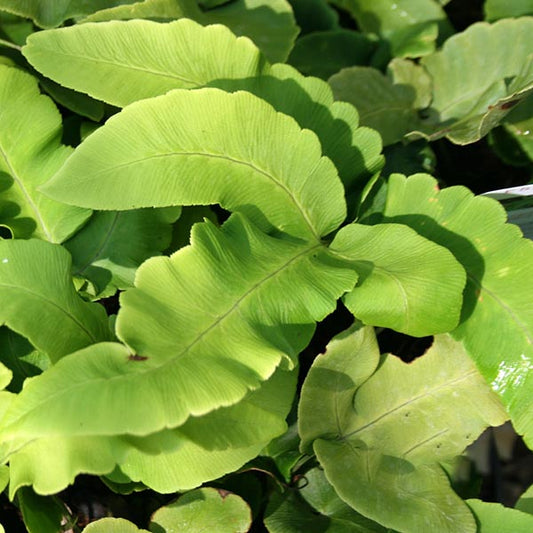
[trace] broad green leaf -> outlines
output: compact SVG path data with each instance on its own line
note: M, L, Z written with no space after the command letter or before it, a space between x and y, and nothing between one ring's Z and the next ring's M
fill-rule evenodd
M60 246L36 240L5 240L0 242L0 322L28 339L34 347L45 352L53 362L67 354L89 345L109 338L106 313L102 306L85 302L78 296L72 284L70 273L71 260L69 254Z
M352 106L342 102L334 102L332 91L324 81L311 77L305 77L288 65L276 64L265 74L257 77L240 80L219 80L209 84L229 92L244 90L252 93L271 104L277 111L293 117L302 128L312 130L319 138L323 153L334 162L348 194L352 193L355 187L360 187L381 168L383 161L381 141L377 133L367 128L360 128L358 114Z
M344 297L344 303L355 316L367 324L386 327L415 336L423 336L450 331L458 325L463 300L462 293L466 280L464 269L447 249L423 238L410 228L397 224L383 224L372 226L352 224L340 229L329 249L338 257L350 262L359 275L359 281L355 288Z
M533 515L533 485L531 485L520 497L518 501L514 507L518 510Z
M249 37L263 53L270 62L285 62L292 48L298 32L291 6L287 0L232 0L214 9L204 13L204 22L208 24L222 24L226 26L236 35Z
M40 373L48 367L50 363L49 357L43 352L37 351L26 338L23 337L4 326L0 328L0 362L12 371L13 377L9 385L8 390L15 392L19 392L25 379L31 377Z
M203 415L219 407L235 404L269 377L283 360L285 367L292 367L298 353L308 344L316 322L334 310L336 298L353 286L355 275L340 261L331 256L322 246L278 240L263 234L239 216L234 216L219 230L210 223L198 224L194 228L191 246L180 250L171 257L152 258L143 264L136 277L136 288L123 293L117 321L117 334L131 349L115 343L95 344L68 357L28 383L14 401L3 420L3 440L20 444L39 437L63 435L146 435L182 425L191 416ZM128 410L110 410L109 405L128 405ZM270 400L272 410L277 403Z
M196 0L142 0L118 6L100 10L84 18L81 22L101 22L115 20L147 19L160 20L175 20L184 17L198 20L202 19L202 13L197 4Z
M32 22L24 18L4 12L0 12L0 26L3 36L7 37L8 41L16 45L21 46L23 45L30 34L34 32L34 28Z
M511 1L507 0L485 0L484 7L485 19L492 22L493 21L504 18L517 17L529 15L533 15L533 4L532 0L515 0Z
M0 226L7 227L15 238L25 238L36 237L53 242L61 242L76 230L90 215L90 211L65 205L46 197L37 190L38 186L48 180L61 166L73 150L61 144L62 127L60 114L51 101L39 93L37 82L33 77L15 68L0 65L0 116L3 126L0 132Z
M431 97L431 80L423 68L409 61L396 59L390 62L386 76L376 69L369 67L349 67L328 79L334 93L335 99L351 103L356 107L360 115L361 124L377 130L382 137L385 145L389 145L399 141L409 132L420 127L420 110L425 108L429 105Z
M67 19L91 13L100 9L127 3L131 3L134 0L0 0L0 9L26 18L30 18L39 26L45 28L49 28L58 26Z
M130 105L87 138L63 167L43 189L53 197L71 203L103 209L130 209L139 207L220 203L225 208L242 212L263 228L269 230L273 227L294 236L317 239L337 228L346 215L342 184L331 161L322 156L320 143L313 133L300 128L293 119L276 112L269 104L247 92L230 93L208 88L194 91L176 90L162 96Z
M210 531L220 533L245 533L249 531L252 519L250 508L242 498L225 490L206 487L191 491L183 495L179 499L160 508L152 515L149 528L154 533L172 533L176 531Z
M492 25L485 23L474 24L464 31L447 40L442 50L421 59L421 63L433 80L432 114L423 124L421 132L432 140L445 136L456 144L467 144L478 140L501 121L513 106L528 96L533 89L532 49L530 36L533 31L533 18L525 17L518 19L504 19Z
M3 491L7 486L9 482L9 467L6 465L0 465L0 490Z
M533 288L533 279L528 273L533 260L533 242L523 239L517 226L505 224L506 212L496 201L483 197L476 197L464 187L451 187L439 192L435 179L425 175L415 175L409 178L394 175L390 177L387 201L382 222L402 223L411 227L421 235L449 249L468 272L460 326L451 333L455 338L462 341L483 375L501 397L510 414L515 428L529 443L533 442L533 422L530 415L533 395L533 310L530 299Z
M143 209L123 212L96 212L85 226L73 237L64 244L73 257L72 271L74 276L87 279L94 285L96 295L110 287L121 289L132 287L136 270L143 261L154 255L158 255L167 248L171 241L172 224L179 215L179 209Z
M438 33L434 29L436 25L443 37L450 34L452 29L441 6L434 0L374 0L370 3L365 0L332 0L333 3L349 11L357 21L359 27L366 33L376 33L389 42L394 57L416 57L420 52L425 53L434 49Z
M28 61L41 73L62 85L117 106L123 107L137 100L165 94L170 89L199 87L214 79L232 79L258 75L268 66L258 49L247 38L237 38L226 28L219 25L204 28L192 20L183 19L166 24L144 20L118 21L96 24L85 24L37 33L30 36L23 52Z
M298 39L287 61L305 75L316 76L326 80L331 76L346 67L357 65L365 65L369 63L370 59L376 48L376 43L363 34L353 31L338 29L329 31L315 32Z
M147 530L137 528L137 526L128 520L121 518L106 517L92 522L85 527L83 531L85 533L151 533Z
M475 499L471 499L466 501L474 513L478 524L478 533L510 533L527 532L533 530L533 516L515 509L509 508L497 503L490 503Z
M338 13L328 4L327 0L289 0L293 10L297 23L300 28L300 35L303 35L314 32L327 31L339 28Z
M22 515L28 533L56 533L59 531L64 530L62 526L67 524L73 519L65 505L58 497L42 496L34 493L30 488L23 487L17 493L17 503Z
M380 356L373 331L356 325L333 340L325 353L316 359L304 384L299 410L301 435L304 448L312 445L329 481L342 499L357 511L384 526L404 531L423 531L428 527L442 532L451 531L476 532L475 522L468 509L450 488L448 480L438 463L459 454L489 425L499 425L505 421L506 413L465 352L461 344L446 336L436 336L434 344L424 356L407 365L393 355Z

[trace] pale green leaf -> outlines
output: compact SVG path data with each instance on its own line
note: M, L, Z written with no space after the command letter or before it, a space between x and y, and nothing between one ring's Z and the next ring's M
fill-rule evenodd
M0 362L0 390L4 389L8 386L11 381L13 374L11 370L2 362L1 364Z
M478 140L501 121L513 106L525 98L533 89L533 72L531 67L533 50L530 37L533 31L533 18L525 17L518 19L504 19L494 24L478 23L447 40L442 50L421 59L421 63L433 80L432 114L422 123L421 132L431 140L445 136L457 144L467 144Z
M353 31L339 29L327 31L315 32L298 39L287 61L305 75L316 76L326 80L331 76L344 68L357 65L365 65L369 63L370 59L376 48L376 43L363 34Z
M85 533L149 533L149 531L144 529L140 529L134 524L126 519L107 517L92 522L85 527L83 531Z
M285 62L292 48L298 32L291 6L286 0L233 0L204 13L205 23L211 23L222 24L228 27L234 34L249 37L263 53L270 62Z
M172 224L179 215L179 209L147 209L119 212L96 212L85 226L73 237L63 244L73 257L72 274L90 281L94 285L96 295L110 287L121 289L132 287L136 270L143 261L154 255L158 255L169 246L172 232Z
M383 164L382 148L379 136L375 131L359 126L359 119L356 110L346 103L334 101L331 89L325 82L315 78L302 76L298 71L288 65L276 64L265 74L257 77L240 80L226 80L216 81L209 84L230 92L245 90L252 93L271 104L277 111L292 116L302 128L309 129L316 133L320 141L324 155L331 159L335 165L349 195L355 187L361 187L373 175L380 170Z
M25 379L31 377L40 373L48 367L50 363L49 357L43 352L37 351L26 338L23 337L4 326L0 328L0 361L13 372L13 379L10 381L9 390L13 392L19 392Z
M3 491L7 486L9 482L10 473L9 472L9 467L6 465L0 465L0 490Z
M281 362L290 367L313 333L315 322L334 310L336 298L353 287L355 275L340 261L331 256L323 246L278 240L263 234L239 216L234 216L219 230L210 223L197 224L194 228L191 246L180 250L171 257L152 258L143 264L136 277L136 288L123 293L117 321L117 334L132 350L115 343L99 343L71 355L39 376L31 379L17 397L3 420L3 440L20 445L34 438L61 435L146 435L181 425L191 416L203 415L219 407L235 404L269 377ZM128 410L110 410L109 405L128 405ZM275 414L276 402L270 400L271 408ZM199 429L195 438L202 436Z
M247 92L230 93L208 88L194 91L176 90L163 96L131 104L87 138L63 167L43 189L53 197L71 203L103 209L130 209L139 207L220 203L225 208L242 212L265 229L276 228L289 234L308 239L317 239L337 228L346 215L342 184L331 161L322 156L320 142L312 132L301 129L293 119L276 112L269 104Z
M0 0L0 9L27 18L31 18L39 27L48 28L58 26L67 19L91 13L100 9L127 3L131 3L134 0Z
M504 18L525 16L528 15L533 15L533 0L485 0L484 5L484 11L486 20L493 21Z
M353 104L359 112L361 124L377 130L382 137L385 145L393 144L399 141L409 132L420 127L420 110L428 106L431 98L431 80L423 68L410 61L395 59L389 65L386 77L376 69L369 67L351 67L343 70L329 79L335 98Z
M421 235L449 249L468 272L460 326L451 333L457 339L462 341L483 375L501 397L509 411L515 427L520 434L524 434L527 442L533 442L533 422L530 415L533 395L533 309L530 296L533 292L533 279L529 273L533 258L533 242L523 238L518 226L506 224L506 211L494 200L483 197L476 197L465 187L452 187L439 191L435 180L427 175L416 175L408 178L393 174L389 181L389 188L383 222L403 223L413 228Z
M462 293L466 280L464 269L447 249L425 239L409 228L396 224L383 224L372 226L352 224L340 229L329 248L336 256L348 261L359 274L359 281L355 288L344 297L345 304L354 315L365 323L389 328L416 336L423 336L450 331L458 325L463 298Z
M247 533L251 525L252 518L250 509L246 502L239 496L223 490L207 487L188 492L177 500L160 508L152 515L149 528L152 533L172 533L178 530L195 532L210 531L220 533Z
M205 28L191 20L183 19L166 24L144 20L118 21L96 24L86 24L36 33L31 36L23 50L25 57L38 71L62 85L120 107L141 99L161 95L174 88L189 88L201 86L214 79L241 78L260 74L268 65L256 47L247 38L237 38L226 28L219 25Z
M39 350L46 352L52 361L56 361L63 356L83 347L109 338L106 313L102 306L85 302L77 295L71 282L70 271L71 262L69 254L60 246L36 240L5 240L0 242L0 322L25 337Z
M509 508L497 503L490 503L475 499L471 499L466 502L474 513L478 523L478 533L525 533L533 530L533 516L515 509Z
M197 4L196 0L142 0L127 4L100 10L84 18L81 22L101 22L115 20L147 19L160 20L175 20L184 17L194 19L200 22L202 18L202 13Z
M422 531L429 528L439 531L476 532L475 522L468 510L450 488L448 479L437 463L459 454L489 425L497 425L505 422L506 414L494 393L488 387L461 345L447 336L436 336L434 344L424 356L407 365L393 355L380 357L373 331L356 325L332 341L324 354L316 359L304 384L299 410L301 435L304 448L312 445L329 481L342 499L357 511L384 526L404 531Z
M62 125L60 113L47 97L40 95L36 79L18 69L0 65L0 119L3 125L0 131L0 188L2 195L0 202L0 225L8 228L15 238L25 238L36 237L54 242L61 242L76 230L90 215L90 211L71 207L50 199L39 192L37 188L51 177L61 166L73 150L61 144Z

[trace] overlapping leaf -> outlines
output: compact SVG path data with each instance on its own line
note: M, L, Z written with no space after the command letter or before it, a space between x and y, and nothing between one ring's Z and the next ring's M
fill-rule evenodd
M479 527L478 531L482 533L522 532L530 531L533 527L533 515L518 510L506 507L498 503L492 503L486 502L476 499L471 499L466 501L475 514Z
M179 208L169 209L147 209L119 212L95 212L89 222L72 238L64 244L73 257L73 275L90 281L94 287L94 292L98 294L105 290L112 292L117 289L132 287L136 270L142 262L152 256L160 254L170 243L172 231L172 224L179 215Z
M368 324L386 327L412 335L421 336L450 331L458 325L463 300L462 293L466 279L464 269L447 249L421 237L409 228L394 224L385 224L370 226L350 224L339 231L329 248L335 255L349 261L360 276L357 286L344 297L344 302L357 318Z
M15 238L25 238L36 237L54 242L61 242L71 234L90 216L90 212L54 201L40 193L36 188L51 177L61 166L73 150L61 144L62 127L60 114L51 101L39 93L37 82L33 77L15 68L0 65L0 119L3 125L0 132L0 225L9 229Z
M39 26L45 28L51 28L59 25L66 20L73 17L89 14L100 9L108 8L114 6L133 2L135 0L92 0L89 2L86 0L0 0L0 9L26 18L30 18Z
M236 215L219 231L210 223L195 225L191 246L181 250L171 257L152 258L143 264L136 277L136 287L123 295L117 322L118 335L131 349L112 343L97 344L78 352L29 382L3 419L2 439L20 445L35 438L62 435L146 435L183 424L189 417L203 415L219 407L235 404L269 377L281 362L290 367L313 333L315 323L333 310L336 298L353 286L356 274L330 255L321 245L289 242L268 237ZM128 405L128 411L110 410L109 405Z
M83 347L108 339L109 335L106 315L102 306L85 302L77 295L71 281L70 270L71 262L69 254L60 246L36 240L0 240L0 323L5 324L14 331L29 339L32 345L48 354L52 361L56 361L63 356Z
M278 113L264 101L246 92L228 93L215 89L200 89L195 91L175 90L165 96L133 103L87 138L63 167L43 189L54 198L70 203L102 209L128 209L140 207L220 203L223 207L242 212L265 229L276 228L294 236L315 239L334 230L345 217L344 192L335 168L329 159L322 157L320 143L312 132L301 130L293 119Z
M177 500L157 510L151 517L150 528L154 533L172 533L180 529L184 531L192 528L197 531L215 531L219 533L248 533L252 519L250 507L240 496L213 488L206 487L189 492L183 495Z
M300 28L300 36L317 31L325 31L339 28L339 17L337 12L328 4L327 0L289 0L293 10L297 23Z
M486 20L493 21L504 18L517 17L529 15L529 16L533 15L533 3L529 0L514 0L510 2L507 0L486 0L483 6Z
M509 410L515 427L531 443L533 439L533 423L530 415L533 395L533 308L531 304L533 280L529 274L529 267L533 262L533 243L523 238L517 226L505 225L506 213L497 202L488 198L476 197L464 187L451 187L439 192L434 178L424 175L415 175L408 179L394 174L390 179L386 206L384 210L384 221L409 225L421 235L449 249L466 270L468 279L464 295L464 303L460 326L451 334L462 341L486 380L491 383Z
M476 532L475 520L468 509L452 491L447 478L437 462L457 455L480 434L487 425L497 425L506 420L506 413L460 345L447 336L436 337L434 345L423 357L408 365L393 356L384 356L380 359L376 341L372 330L355 326L330 343L326 353L316 359L304 384L299 410L299 426L304 448L313 447L329 481L342 499L357 511L387 527L403 531L421 531L429 527L439 531Z
M217 78L228 79L259 75L268 66L258 49L248 39L235 37L227 28L218 25L205 28L191 20L183 19L166 24L146 20L116 21L97 24L85 24L32 34L23 50L25 57L38 71L62 85L90 95L111 104L121 107L141 99L161 95L172 89L197 87Z
M95 521L88 524L86 528L84 528L84 532L89 533L149 533L148 530L140 529L134 524L126 519L107 517Z

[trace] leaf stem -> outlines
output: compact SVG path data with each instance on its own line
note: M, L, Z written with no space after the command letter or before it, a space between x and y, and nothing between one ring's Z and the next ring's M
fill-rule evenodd
M0 46L3 46L11 48L16 50L20 52L22 48L22 47L11 42L0 38Z

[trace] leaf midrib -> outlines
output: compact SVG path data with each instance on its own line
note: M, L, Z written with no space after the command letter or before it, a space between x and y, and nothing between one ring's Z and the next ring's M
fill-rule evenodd
M34 214L37 221L41 227L48 241L53 242L53 238L37 206L25 186L11 162L1 142L0 143L0 153L5 162L11 176L19 188Z

